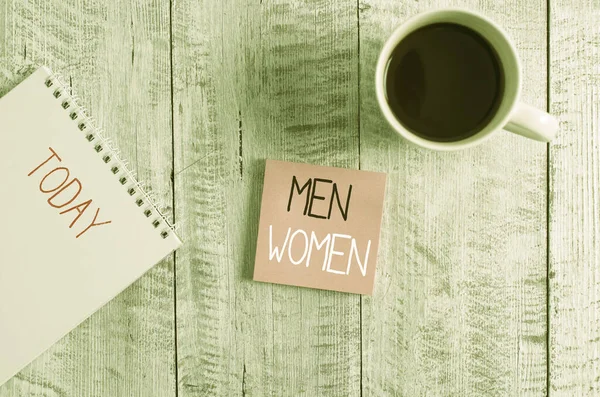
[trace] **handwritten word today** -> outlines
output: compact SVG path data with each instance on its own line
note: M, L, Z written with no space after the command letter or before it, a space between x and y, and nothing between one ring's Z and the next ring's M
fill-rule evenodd
M75 238L79 238L88 232L93 228L112 223L112 221L98 221L100 208L97 208L91 222L87 212L93 203L93 199L81 200L74 204L78 198L83 188L81 181L77 178L70 179L70 172L69 168L62 166L56 166L57 163L61 164L63 160L54 149L50 147L51 155L28 174L28 177L44 175L40 178L39 187L39 191L44 194L51 195L46 201L51 207L60 210L59 215L76 215L70 224L68 228L78 227L80 231Z

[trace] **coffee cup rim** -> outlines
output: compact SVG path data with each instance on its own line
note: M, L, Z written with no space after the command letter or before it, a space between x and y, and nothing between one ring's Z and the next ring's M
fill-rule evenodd
M507 124L514 109L520 98L521 84L521 67L514 43L503 29L490 19L474 11L461 8L443 8L418 14L410 18L396 27L384 44L379 55L376 68L376 93L379 106L387 121L395 131L414 144L434 150L447 151L465 149L482 143ZM504 69L505 81L505 88L499 108L493 118L482 130L471 136L462 140L446 142L432 141L421 137L413 133L404 127L396 117L389 106L385 90L385 75L390 57L393 50L402 39L412 32L421 27L444 21L461 24L478 32L497 50L501 65ZM463 23L451 20L458 15L474 18L475 23ZM476 22L481 21L493 30L495 37L490 37L489 32L483 32ZM503 45L502 54L492 42L499 40ZM513 66L509 74L506 69Z

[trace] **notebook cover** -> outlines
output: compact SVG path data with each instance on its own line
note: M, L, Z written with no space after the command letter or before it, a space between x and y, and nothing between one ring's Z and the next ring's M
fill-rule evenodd
M73 120L69 116L76 108L63 109L61 104L69 96L65 93L58 99L53 95L58 83L48 88L45 83L52 73L42 67L0 100L0 181L0 207L3 211L0 233L0 385L6 381L179 246L181 242L155 212L149 219L144 214L145 208L151 208L140 192L131 197L127 189L134 181L128 179L124 186L119 182L121 170L115 175L111 171L112 163L103 161L103 155L94 150L95 143L86 139L89 129L83 132L77 127L83 117ZM140 196L145 200L141 208L135 202ZM156 228L151 224L156 218L161 222ZM161 236L166 229L170 233Z

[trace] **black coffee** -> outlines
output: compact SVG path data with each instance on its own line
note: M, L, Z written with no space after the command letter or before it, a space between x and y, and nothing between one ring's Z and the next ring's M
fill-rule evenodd
M496 53L484 38L473 30L458 24L446 23L438 23L421 28L411 33L400 42L390 57L386 77L386 92L389 105L399 122L406 128L415 134L429 140L438 141L456 141L464 139L477 133L490 121L495 114L501 101L504 83L502 68Z

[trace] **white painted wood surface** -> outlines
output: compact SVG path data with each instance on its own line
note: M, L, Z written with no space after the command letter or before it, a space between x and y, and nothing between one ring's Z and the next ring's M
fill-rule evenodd
M394 0L149 0L94 2L87 0L0 0L0 93L5 93L27 74L26 64L46 64L62 72L140 175L152 185L179 222L186 245L173 258L166 260L0 389L0 397L191 396L599 396L598 301L598 131L600 6L597 0L551 0L550 8L544 0L463 1L453 0L400 1ZM412 148L394 134L379 114L373 92L373 65L382 42L398 23L419 12L444 6L462 6L482 12L503 25L518 46L524 70L523 100L544 109L549 77L551 110L560 116L562 131L548 153L547 146L503 133L477 148L459 153L438 153ZM388 172L389 176L375 295L368 297L251 282L264 158L271 158Z
M556 142L551 145L550 156L550 265L550 372L551 396L600 396L600 169L600 3L596 0L578 1L575 7L572 1L558 0L552 2L550 28L550 98L551 110L560 117L561 132Z
M480 147L457 153L438 153L414 148L396 137L379 114L373 90L374 64L383 39L403 20L422 11L444 6L464 6L484 13L506 28L516 44L524 65L523 100L544 108L546 99L546 9L544 1L486 1L458 2L436 1L400 2L393 0L361 0L360 5L361 112L361 168L389 172L388 186L376 289L373 298L365 298L363 306L363 396L543 396L546 389L546 146L503 132Z
M252 282L252 274L265 158L301 161L358 168L358 69L356 4L354 0L309 2L291 1L190 0L178 3L173 15L173 43L177 219L186 218L184 237L189 243L177 253L177 279L179 396L360 396L360 296Z

